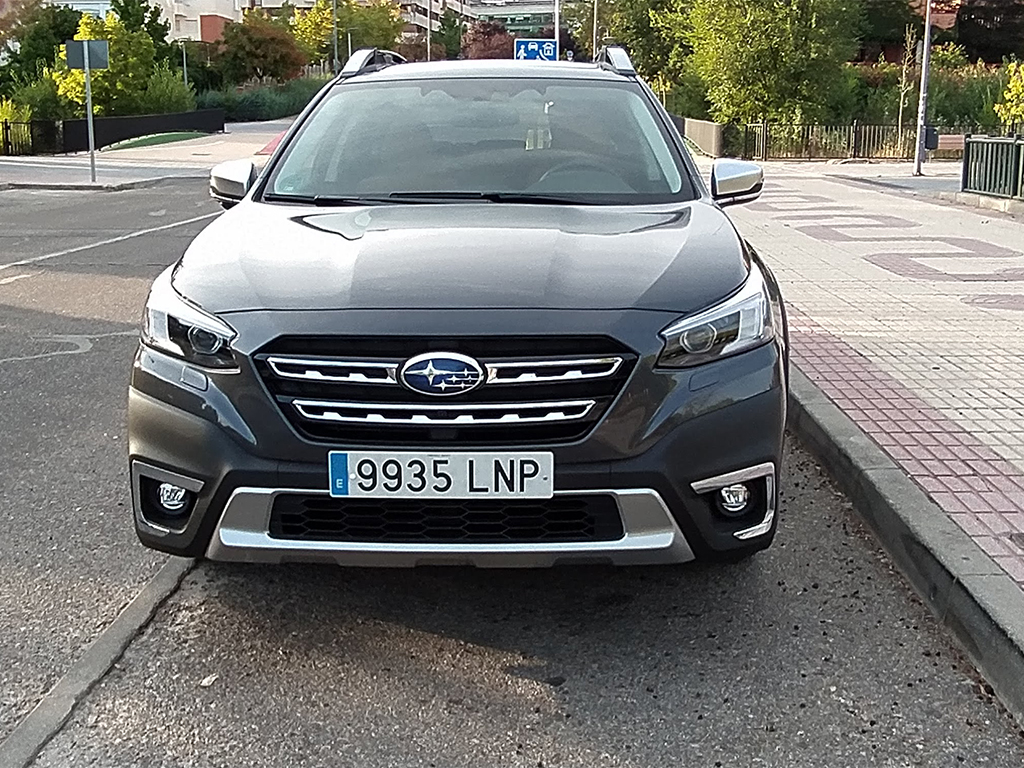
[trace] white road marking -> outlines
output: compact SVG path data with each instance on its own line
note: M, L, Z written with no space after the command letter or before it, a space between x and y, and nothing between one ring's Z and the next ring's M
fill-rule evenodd
M76 247L0 265L0 271L14 267L37 263L43 261L124 241L149 234L174 228L194 223L219 216L221 212L215 212L168 224L136 231L131 233L90 244Z
M30 274L20 274L1 279L0 280L0 285L4 285L12 283L18 280L28 278L34 276Z
M35 341L51 341L73 345L74 349L67 349L33 355L5 358L0 358L0 364L41 359L58 356L83 354L90 351L93 347L93 340L103 338L122 336L137 336L139 332L134 330L88 335L55 335L34 338Z

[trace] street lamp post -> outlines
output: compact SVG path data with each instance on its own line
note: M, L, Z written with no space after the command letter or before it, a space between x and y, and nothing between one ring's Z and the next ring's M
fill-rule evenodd
M554 0L554 34L555 42L556 60L560 59L560 4L559 0Z
M928 91L928 86L930 71L930 56L932 0L926 0L926 10L923 40L922 63L917 124L916 149L913 175L918 176L923 175L923 164L925 155Z
M431 61L432 23L432 0L426 0L426 60Z
M187 62L186 47L187 39L180 40L182 52L183 72L183 78L186 89L188 88L188 81Z
M598 53L597 47L598 45L598 0L594 0L593 11L593 30L592 53L592 58L596 61Z

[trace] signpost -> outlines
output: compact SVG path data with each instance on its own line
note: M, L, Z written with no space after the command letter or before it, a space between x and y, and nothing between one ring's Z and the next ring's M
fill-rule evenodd
M109 65L109 52L107 40L90 40L86 41L68 40L66 44L66 57L69 68L74 69L80 69L84 71L86 98L87 126L90 157L90 175L92 184L96 182L94 121L91 85L91 69L106 69Z
M514 49L514 58L518 60L530 60L553 61L557 60L557 41L548 39L516 39Z

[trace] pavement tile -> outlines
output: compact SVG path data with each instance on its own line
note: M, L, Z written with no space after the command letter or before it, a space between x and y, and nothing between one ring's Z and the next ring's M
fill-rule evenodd
M826 169L775 178L757 205L734 209L736 219L779 278L789 307L792 361L859 425L963 530L978 541L1018 583L1024 583L1024 550L1010 543L1009 534L1024 532L1024 303L976 304L977 296L997 292L1015 299L1022 292L1011 271L1024 269L1024 227L1014 220L993 217L986 212L934 205L909 196L895 205L893 195L829 180Z

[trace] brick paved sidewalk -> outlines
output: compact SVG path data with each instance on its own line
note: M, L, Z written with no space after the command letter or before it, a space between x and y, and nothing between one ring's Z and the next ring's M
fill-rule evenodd
M934 202L800 166L767 167L768 184L761 201L729 210L739 227L777 273L790 308L793 359L797 366L885 450L919 486L1024 588L1024 221Z

